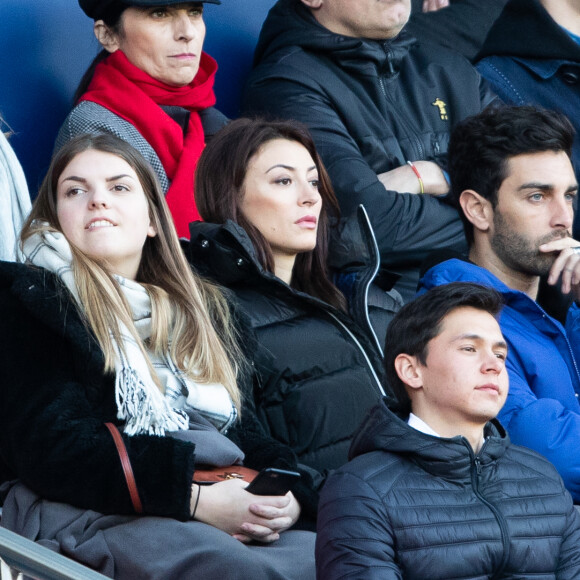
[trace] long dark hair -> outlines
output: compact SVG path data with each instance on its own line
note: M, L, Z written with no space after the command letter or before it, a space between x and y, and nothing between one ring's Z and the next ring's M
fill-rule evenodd
M318 298L344 311L346 302L342 294L330 280L327 267L327 260L331 221L339 218L339 207L329 177L317 152L311 136L304 126L296 122L241 118L234 121L218 132L207 145L198 163L195 173L195 197L197 209L205 221L216 223L224 223L229 219L243 227L253 243L259 262L268 272L274 272L274 265L270 245L256 227L247 220L240 210L240 203L244 195L243 186L250 161L266 143L278 139L283 139L301 144L308 151L315 163L319 179L319 191L322 201L316 246L313 250L298 254L293 270L291 286Z

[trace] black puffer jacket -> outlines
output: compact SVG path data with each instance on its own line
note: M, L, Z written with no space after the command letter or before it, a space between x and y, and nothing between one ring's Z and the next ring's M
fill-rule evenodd
M513 445L499 423L493 420L485 428L486 442L476 456L465 438L459 437L448 439L434 437L418 432L381 404L374 408L364 426L354 439L351 455L356 458L330 476L321 494L316 553L318 579L333 580L341 578L426 580L575 579L580 578L580 516L554 467L534 451Z
M263 26L255 56L255 67L246 86L243 106L245 113L266 114L302 121L309 127L331 178L345 216L361 204L366 207L374 227L382 257L387 267L398 267L406 274L433 249L452 246L462 249L464 242L462 226L457 211L434 197L387 192L376 175L406 164L407 160L430 160L444 166L450 132L457 122L479 111L495 98L467 59L445 48L423 46L404 31L395 39L381 42L347 37L332 33L320 25L300 0L279 0L271 10Z
M381 386L382 368L381 356L370 324L364 333L350 318L324 302L292 288L259 265L252 245L244 230L229 220L224 226L199 222L191 224L190 260L196 269L230 289L249 318L259 346L255 357L260 383L254 391L258 415L273 437L293 449L301 463L311 467L317 481L321 483L329 471L345 463L351 439L367 411L379 400L383 391Z

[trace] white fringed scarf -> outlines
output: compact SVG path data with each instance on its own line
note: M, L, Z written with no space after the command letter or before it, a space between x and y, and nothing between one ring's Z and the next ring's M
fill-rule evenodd
M220 384L198 384L177 367L167 352L162 358L147 349L147 354L165 390L165 397L152 379L145 357L127 327L120 323L119 328L124 350L113 340L117 356L115 364L115 393L118 412L117 417L125 422L124 432L129 435L142 434L163 435L167 432L189 429L188 410L197 411L223 432L232 424L236 417L236 410L225 387ZM45 230L28 238L23 246L24 255L30 263L48 270L58 275L81 307L72 267L72 254L67 239L59 232ZM151 308L150 297L144 287L133 281L115 275L132 310L134 323L140 338L145 341L151 334Z

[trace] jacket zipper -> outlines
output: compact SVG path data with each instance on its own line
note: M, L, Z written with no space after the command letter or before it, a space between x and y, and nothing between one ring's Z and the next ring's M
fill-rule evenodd
M406 127L407 133L416 147L418 153L417 160L424 160L426 156L422 144L420 140L412 129L412 125L408 121L404 114L401 114L401 110L398 110L399 118L403 122ZM388 65L390 75L394 75L395 71L392 64L392 51L388 41L383 43L382 47L386 55L386 61ZM384 82L385 75L381 73L379 76L379 85L384 96L393 106L395 106L388 95Z
M358 340L350 330L332 313L327 311L328 315L334 319L338 325L344 329L359 349L363 355L372 374L378 386L379 390L383 397L386 396L384 389L366 352Z
M380 257L377 241L366 210L364 206L360 204L359 211L363 214L367 231L371 240L374 252L376 257L373 271L365 285L364 292L364 313L367 326L381 356L384 356L383 349L370 320L368 298L369 289L372 282L376 276L380 266Z
M574 368L576 375L577 385L580 385L580 374L568 337L566 332L564 332L563 336L566 342L568 349ZM551 318L540 305L536 303L537 306L542 313L545 318ZM575 387L574 389L577 399L579 394Z
M491 578L491 580L499 580L501 577L509 559L510 551L507 526L505 519L495 506L486 499L479 491L479 478L482 469L479 454L473 458L473 465L471 471L472 484L476 497L491 510L499 525L502 540L503 554L502 560L498 568ZM473 456L473 452L469 446L471 455Z

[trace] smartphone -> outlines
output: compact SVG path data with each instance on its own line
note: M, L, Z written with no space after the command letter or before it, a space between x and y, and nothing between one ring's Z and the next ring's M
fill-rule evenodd
M293 471L288 471L270 467L264 469L259 472L251 483L246 488L247 492L257 495L284 495L292 489L293 485L297 482L300 477L300 473Z

